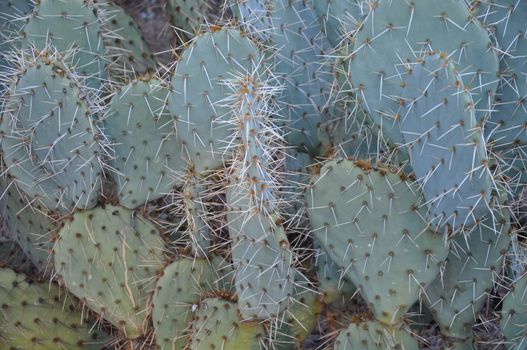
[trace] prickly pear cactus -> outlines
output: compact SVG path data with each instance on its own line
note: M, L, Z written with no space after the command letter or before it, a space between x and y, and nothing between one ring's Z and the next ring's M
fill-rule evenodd
M427 288L426 293L427 297L422 300L431 311L440 327L443 334L462 342L470 343L473 335L471 329L476 321L475 315L483 306L494 285L499 278L498 274L505 261L510 240L509 236L510 222L506 207L494 211L488 218L479 222L471 230L454 236L450 241L450 252L438 278Z
M53 247L55 268L70 292L84 301L86 305L124 332L128 338L138 337L145 331L148 323L148 307L155 277L164 268L164 244L158 231L152 223L134 212L123 207L107 206L78 212L65 222Z
M103 0L97 3L97 15L101 22L101 27L104 45L107 49L106 56L111 62L108 67L108 72L117 81L124 79L132 79L139 75L151 73L155 72L156 64L151 51L131 17L118 5L110 1Z
M0 72L9 72L12 67L10 67L10 59L3 56L9 56L10 50L14 47L20 46L18 40L20 30L24 24L26 16L32 11L32 4L27 0L5 0L0 3ZM2 83L2 78L0 78L0 96L5 88Z
M213 7L214 5L205 0L169 0L167 3L167 9L170 14L172 24L183 32L185 36L192 38L199 32L202 26L205 26L209 19L209 17L214 11Z
M113 145L113 155L108 163L112 170L112 177L118 186L117 192L120 204L131 209L143 205L149 201L157 199L169 192L174 185L174 178L177 171L184 171L186 165L173 155L177 152L177 143L173 134L172 121L168 114L166 106L169 90L161 81L151 80L147 82L135 81L125 86L111 99L104 121L104 131Z
M356 288L349 279L344 269L335 264L323 247L319 240L315 241L316 255L315 267L316 269L318 284L318 291L323 293L323 300L325 304L330 304L338 300L342 297L351 297L356 292Z
M278 163L274 158L280 158L279 150L281 138L273 132L276 128L270 118L273 109L272 100L276 92L274 87L268 84L265 76L254 78L258 71L252 75L236 78L229 82L232 90L232 124L238 127L237 134L240 144L237 156L231 167L230 182L226 197L229 210L227 217L229 234L232 241L232 257L235 270L236 289L238 294L240 309L244 319L258 318L263 319L278 317L287 305L287 300L291 296L295 271L293 267L293 258L278 209L276 167Z
M86 83L89 88L99 89L107 76L105 57L105 50L99 18L95 15L93 0L73 0L69 1L55 0L41 0L36 3L35 10L22 30L23 37L22 48L27 49L45 50L52 47L64 54L68 63Z
M526 330L527 318L527 304L525 300L527 288L527 274L525 274L514 283L511 289L504 299L502 309L500 313L501 315L500 324L506 347L519 350L527 348L527 343L525 337L527 329Z
M264 342L265 332L262 324L257 321L243 321L236 304L219 298L209 298L202 301L198 307L192 323L190 349L193 350L203 350L217 348L228 350L235 350L239 349L256 350L260 349Z
M424 219L424 213L420 206L420 198L418 190L405 181L404 177L388 169L361 168L360 164L349 161L332 161L325 164L320 170L320 174L313 178L311 187L307 190L306 197L308 212L315 237L324 246L326 251L335 263L343 269L370 305L377 319L386 324L398 324L404 314L418 299L424 288L433 281L439 272L440 264L446 257L448 251L443 237L430 230Z
M103 333L90 328L89 322L86 317L70 298L66 298L63 292L55 284L41 283L29 283L24 275L16 273L9 269L1 268L0 273L0 301L2 305L2 315L0 319L0 346L4 349L16 350L35 349L47 349L98 350L102 348L108 337Z
M23 193L20 193L16 186L12 185L4 188L5 197L2 204L5 204L3 217L5 221L5 227L9 237L15 241L21 247L23 254L29 258L38 271L50 273L52 267L52 263L50 258L50 254L53 245L52 238L52 233L55 229L55 224L44 207L31 206Z
M404 98L406 105L401 114L400 129L410 156L410 163L421 186L426 201L430 207L428 220L434 227L448 225L453 229L464 226L472 226L487 213L492 189L492 176L487 155L483 133L476 123L474 104L469 92L466 91L460 74L444 53L426 57L412 67L412 73L407 77Z
M466 88L472 92L476 110L489 110L492 106L487 96L493 94L497 85L498 60L494 52L488 49L492 44L486 30L471 16L464 1L452 0L441 1L427 0L409 3L403 0L383 0L377 2L353 40L354 44L353 54L348 57L351 61L350 69L353 73L352 84L361 103L392 144L405 144L399 128L399 119L404 116L404 104L401 100L402 90L406 76L412 69L412 65L407 63L430 52L437 51L445 52L459 67L459 71L467 71L463 78ZM481 119L477 114L476 119Z
M400 349L413 350L419 349L417 341L411 336L407 330L390 329L381 323L372 321L361 323L353 323L347 328L342 330L335 341L335 350L352 350L356 349L373 350L383 350L387 349L392 350Z
M157 282L152 302L153 302L152 320L156 331L156 341L161 350L167 350L184 348L189 336L188 323L193 320L195 310L203 297L217 293L224 292L228 293L232 292L224 280L225 266L218 257L212 260L183 258L176 260L165 268L162 276Z
M525 56L527 52L527 45L525 17L527 13L527 5L524 1L503 0L471 2L476 16L489 31L494 45L494 50L499 58L499 83L496 91L493 108L489 110L486 116L485 135L489 140L491 148L496 154L496 159L501 163L508 178L508 185L515 194L519 194L527 180L524 152L527 140L524 127L527 120L527 111L525 107L525 97L527 93L527 82L521 78L525 69Z
M264 42L271 40L273 28L272 12L273 6L271 0L229 0L230 8L234 15L247 30L248 34L257 39Z
M100 194L103 150L99 142L98 128L92 118L94 113L92 103L81 91L82 83L76 79L76 73L69 70L57 52L46 51L34 60L25 60L5 97L3 117L0 123L3 158L9 173L19 188L29 196L31 200L53 210L69 212L76 208L92 208L96 203Z
M323 27L328 39L334 47L338 47L340 43L346 40L358 30L363 20L369 12L370 8L369 0L320 0L318 1L313 1L314 7L321 19Z
M180 147L174 156L187 163L188 168L193 168L195 173L199 174L222 167L225 161L233 156L229 147L226 152L225 148L231 140L232 132L226 116L230 110L223 101L229 96L230 90L223 82L238 72L250 73L262 61L256 46L238 30L233 28L224 28L218 31L207 32L197 37L184 52L176 67L172 80L172 88L168 106L170 115L175 122L174 128Z
M298 147L301 151L316 155L324 154L331 143L326 127L329 122L333 117L331 93L333 79L331 62L323 53L329 52L331 47L325 36L320 31L316 13L309 3L301 0L288 1L284 0L272 0L272 18L274 31L271 39L273 44L277 48L275 72L277 76L285 82L285 87L280 96L280 102L283 110L275 122L286 130L285 137L289 145Z

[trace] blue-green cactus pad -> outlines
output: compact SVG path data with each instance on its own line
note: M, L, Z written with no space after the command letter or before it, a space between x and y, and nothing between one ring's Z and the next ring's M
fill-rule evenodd
M433 226L449 225L455 229L463 225L471 226L485 215L490 201L492 186L492 177L486 152L483 131L476 123L473 101L469 93L465 91L461 76L451 61L438 54L426 57L420 62L413 65L412 72L407 77L404 94L405 107L401 112L400 127L410 158L411 165L423 192L426 201L430 208L428 218Z
M113 205L77 212L64 223L53 249L55 269L63 280L70 293L85 301L86 305L124 332L128 338L135 338L143 334L148 325L148 310L156 276L164 267L164 243L159 232L152 222L130 210Z
M380 0L365 20L361 30L357 34L354 39L355 44L353 52L347 57L351 60L352 83L357 95L365 109L372 117L376 124L381 125L384 134L392 144L403 144L403 138L398 125L399 117L404 114L401 103L402 87L407 74L413 69L410 63L430 52L439 51L447 53L464 73L463 79L466 87L471 90L476 110L488 110L492 107L487 95L493 95L498 83L496 76L498 69L498 61L494 52L488 49L492 44L487 31L470 14L464 1L456 0L437 1L433 0L423 0L412 2L401 0Z
M119 203L130 209L143 205L148 201L155 200L170 192L176 181L177 175L185 170L186 164L178 158L178 144L173 133L173 124L166 107L169 91L160 81L152 80L148 82L135 81L125 86L112 98L104 121L105 133L113 144L114 157L108 161L112 171L112 177L118 186Z
M430 230L425 220L424 211L419 208L421 199L417 189L398 175L386 169L363 169L350 161L330 161L321 168L320 173L312 179L312 184L306 193L308 211L314 235L335 263L343 269L370 305L377 319L385 324L396 324L423 292L425 287L433 281L439 272L440 264L446 257L448 250L442 237Z
M93 120L90 102L82 95L80 84L71 72L55 57L43 57L27 62L14 84L6 94L5 108L1 122L3 160L7 166L7 171L14 179L18 187L28 194L31 199L42 202L48 209L68 212L76 208L92 208L96 203L100 192L103 154L97 126Z

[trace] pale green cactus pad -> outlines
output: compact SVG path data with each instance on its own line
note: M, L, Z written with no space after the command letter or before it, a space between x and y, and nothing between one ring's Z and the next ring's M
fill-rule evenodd
M334 262L344 270L372 308L376 318L385 324L395 324L400 322L403 315L418 299L424 288L434 280L439 272L440 265L447 255L448 251L444 238L430 230L424 219L424 211L419 208L421 198L418 191L398 175L387 169L363 169L350 161L330 161L321 168L319 175L313 178L311 188L307 189L306 197L308 212L315 237L323 246Z
M454 0L437 1L433 0L424 0L416 2L408 2L404 0L380 0L365 20L361 30L355 35L353 52L348 57L351 61L352 83L357 96L364 107L392 144L404 144L403 138L397 122L404 113L401 101L402 90L406 76L411 70L411 63L430 52L444 52L459 66L459 70L465 73L463 79L466 87L472 92L476 110L485 111L493 107L486 96L494 93L498 83L496 76L498 69L498 61L496 55L489 48L492 44L487 31L471 16L464 1Z
M1 268L0 273L0 302L2 306L2 313L0 317L0 345L3 349L16 350L43 349L100 350L108 338L104 332L92 329L85 313L83 314L80 305L75 305L74 301L54 284L44 283L29 283L24 275L16 273L9 269Z
M106 206L75 213L71 219L65 222L54 245L54 259L56 272L60 275L68 289L72 294L85 301L87 306L98 313L125 333L128 338L138 337L145 331L148 324L148 307L156 276L164 268L164 244L158 231L152 223L138 214L122 207Z
M103 153L99 140L98 129L92 118L93 113L90 102L81 92L81 84L74 75L60 60L59 54L55 52L45 52L43 56L26 62L16 81L6 95L3 117L0 124L2 132L1 146L3 153L3 159L7 166L7 171L12 177L18 187L29 196L32 201L39 202L51 210L69 212L76 208L90 208L96 205L100 191Z
M217 298L209 298L202 301L194 315L194 319L192 323L190 349L195 350L224 349L222 350L259 350L263 344L265 333L263 325L255 321L243 322L241 316L237 308L237 304Z

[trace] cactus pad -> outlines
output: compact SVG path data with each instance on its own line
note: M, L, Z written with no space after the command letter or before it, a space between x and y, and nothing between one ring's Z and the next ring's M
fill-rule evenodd
M165 248L159 233L153 224L134 212L120 207L107 206L75 213L70 221L65 222L54 245L54 256L55 268L70 292L86 302L87 306L125 332L128 338L135 338L142 334L147 324L147 309L155 277L163 267L163 252Z
M323 166L319 175L313 179L311 188L306 192L308 212L316 239L321 243L334 262L346 271L351 280L360 290L362 295L370 304L377 319L387 324L399 323L403 314L412 306L427 285L433 281L438 273L441 262L445 259L448 251L443 238L430 230L424 220L424 213L419 208L419 192L397 174L385 169L363 169L350 161L330 161Z

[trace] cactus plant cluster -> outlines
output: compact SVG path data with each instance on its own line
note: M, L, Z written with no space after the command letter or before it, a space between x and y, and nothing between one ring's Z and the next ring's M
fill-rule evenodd
M0 349L157 349L161 350L260 349L527 349L527 264L523 215L512 209L522 207L525 182L525 75L527 2L523 0L466 1L340 0L169 0L166 8L181 46L169 48L174 62L159 62L129 14L112 0L9 0L0 2L0 224Z

